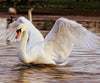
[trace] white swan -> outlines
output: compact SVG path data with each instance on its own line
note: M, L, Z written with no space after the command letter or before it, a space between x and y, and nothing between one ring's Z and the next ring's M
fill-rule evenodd
M20 41L18 52L19 52L18 56L20 60L24 63L29 64L27 63L40 64L58 64L56 63L61 62L66 63L66 59L70 54L74 46L75 45L79 46L88 50L95 48L99 42L99 40L100 38L93 33L84 28L81 24L79 24L76 22L65 18L61 18L57 19L52 29L49 33L45 38L44 40L44 38L40 32L40 31L36 29L34 25L28 20L24 17L19 17L18 19L9 25L9 28L8 28L6 33L8 40L12 41L10 42Z

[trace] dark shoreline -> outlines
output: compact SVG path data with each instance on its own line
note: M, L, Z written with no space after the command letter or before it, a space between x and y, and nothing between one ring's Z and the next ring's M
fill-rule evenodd
M38 19L42 19L42 20L46 18L47 16L49 20L52 19L50 20L55 19L56 19L60 17L64 17L74 20L100 20L100 16L90 16L76 15L62 15L48 14L33 14L35 13L32 14L33 20ZM10 18L10 14L7 12L0 12L0 17L3 18ZM28 14L26 13L17 13L15 16L15 18L17 18L21 16L24 16L28 18Z

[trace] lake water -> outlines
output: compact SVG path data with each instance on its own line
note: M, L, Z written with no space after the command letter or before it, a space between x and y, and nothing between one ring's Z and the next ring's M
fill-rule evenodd
M31 67L27 66L26 66L22 63L21 63L17 57L17 44L12 44L12 45L8 43L4 37L2 41L0 41L0 83L100 83L100 52L100 48L98 48L94 51L88 51L84 49L81 49L77 47L74 48L71 54L68 59L69 61L69 63L67 65L63 66L49 66L39 65L41 66L36 65ZM1 33L2 31L2 29L0 29ZM99 35L100 35L99 33L95 33ZM45 32L44 33L45 35Z

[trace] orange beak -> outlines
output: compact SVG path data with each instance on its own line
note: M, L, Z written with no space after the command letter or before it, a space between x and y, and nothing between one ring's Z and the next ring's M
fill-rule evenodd
M17 40L19 36L20 36L21 32L22 31L18 31L16 37Z

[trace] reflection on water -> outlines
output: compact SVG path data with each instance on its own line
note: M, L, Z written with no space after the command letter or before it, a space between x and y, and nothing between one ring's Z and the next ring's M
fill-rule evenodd
M42 65L26 66L22 63L21 63L17 57L17 44L15 44L9 45L6 40L5 37L3 41L0 41L0 83L100 83L100 52L100 48L98 48L94 51L88 51L84 49L81 49L77 47L74 48L69 58L69 63L67 65L63 66L48 66ZM100 34L98 33L97 33L98 35Z
M85 56L84 58L84 56L80 57L73 57L73 56L69 58L69 60L70 62L65 66L60 67L60 66L31 66L32 67L28 66L23 65L25 64L20 63L20 62L15 55L10 55L8 52L9 55L1 55L0 58L0 82L7 83L5 82L10 83L47 83L51 82L52 83L52 82L57 83L64 83L62 82L67 83L65 82L72 83L81 83L79 82L97 83L97 82L99 83L100 75L100 65L99 67L100 62L99 57L92 56L90 57Z
M25 68L21 68L17 70L14 70L14 72L19 72L17 73L18 75L17 81L18 80L19 80L24 83L28 83L33 82L37 83L44 82L42 83L47 82L57 82L57 80L67 80L71 79L71 77L67 70L66 71L58 69L55 67L46 67L48 66L42 67L38 67L34 66L36 67L30 67L26 68L25 66Z

